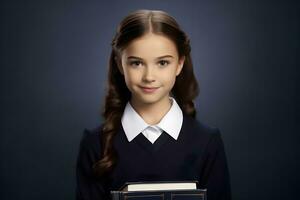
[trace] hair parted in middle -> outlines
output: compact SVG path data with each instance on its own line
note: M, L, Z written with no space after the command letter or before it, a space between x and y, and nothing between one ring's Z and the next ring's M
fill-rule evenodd
M118 154L113 147L113 141L114 137L121 125L121 118L127 102L130 100L131 94L126 85L124 77L118 68L121 64L121 59L122 51L135 39L139 38L148 33L151 33L164 36L173 41L176 46L179 57L185 56L184 64L181 72L176 78L174 86L170 92L175 99L182 110L187 115L196 118L196 111L194 103L194 100L199 93L199 89L197 81L193 71L193 66L190 54L191 50L190 41L187 35L182 30L174 18L164 11L158 10L148 10L142 9L131 12L123 19L119 25L116 33L111 43L112 49L109 62L107 90L106 93L104 105L101 115L104 117L104 121L101 127L101 136L100 140L101 144L101 159L92 166L97 177L103 177L109 174L117 162Z

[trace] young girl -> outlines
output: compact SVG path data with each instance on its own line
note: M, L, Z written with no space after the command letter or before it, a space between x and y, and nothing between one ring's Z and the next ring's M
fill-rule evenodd
M191 49L188 38L173 18L165 12L156 10L138 10L131 13L121 21L116 34L111 44L112 48L109 65L107 93L103 112L104 122L98 127L91 130L85 129L81 140L77 163L77 173L76 200L99 200L110 199L110 191L119 189L125 182L150 181L182 181L197 180L200 188L206 188L208 200L227 200L231 198L229 175L224 148L219 129L207 126L196 119L196 112L194 104L194 100L198 94L198 85L194 73L190 53Z

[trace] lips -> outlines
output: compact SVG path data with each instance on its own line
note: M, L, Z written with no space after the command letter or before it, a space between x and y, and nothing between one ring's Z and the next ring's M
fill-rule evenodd
M143 92L148 93L152 93L156 91L159 87L141 87L143 91Z
M159 87L142 87L140 88L147 89L157 89Z

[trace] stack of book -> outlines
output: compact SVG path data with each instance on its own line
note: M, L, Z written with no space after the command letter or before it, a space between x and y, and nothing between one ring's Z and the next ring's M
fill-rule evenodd
M159 182L126 182L119 190L115 191L111 191L112 200L206 200L206 195L207 189L197 189L198 181L161 181Z

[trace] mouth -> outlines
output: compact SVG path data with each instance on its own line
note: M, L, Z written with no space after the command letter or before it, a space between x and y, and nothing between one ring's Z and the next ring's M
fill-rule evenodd
M141 87L142 90L146 93L151 93L157 90L159 87Z
M156 89L160 87L142 87L141 85L141 88L146 89Z

